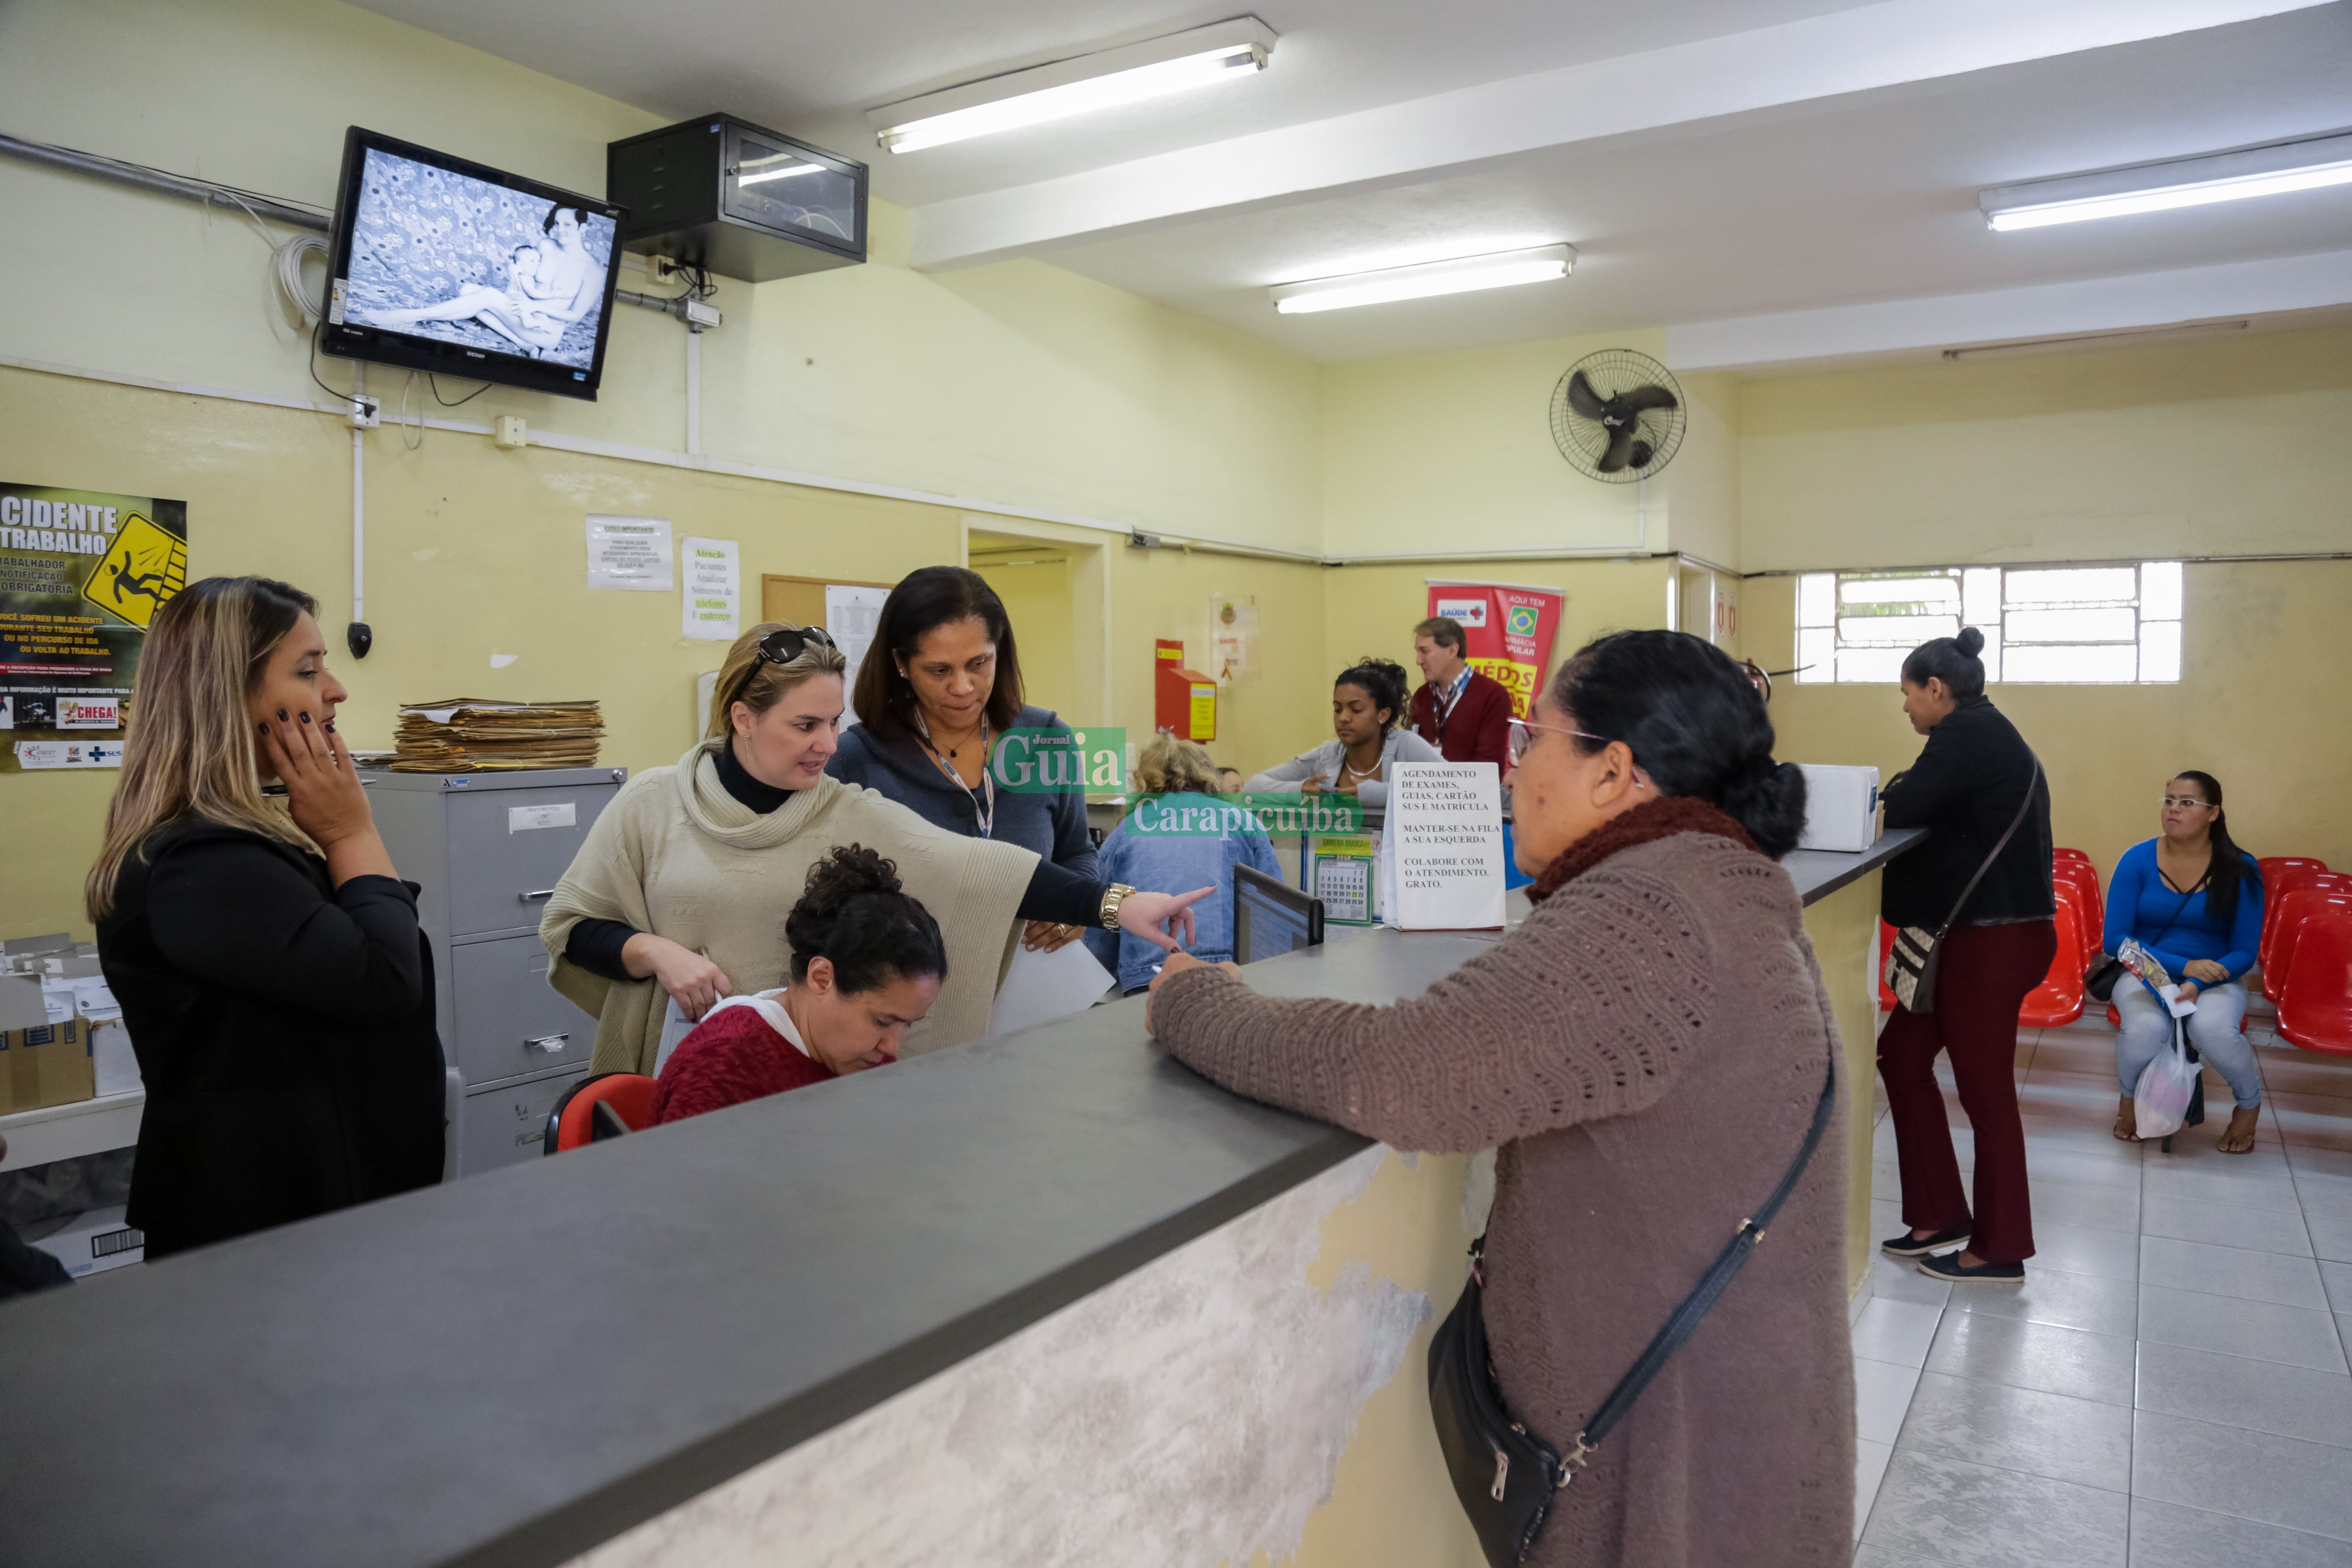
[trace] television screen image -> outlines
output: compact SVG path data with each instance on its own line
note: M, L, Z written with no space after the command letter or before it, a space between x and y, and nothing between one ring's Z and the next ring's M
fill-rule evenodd
M593 397L604 348L619 227L617 208L353 129L349 142L322 347L332 354Z

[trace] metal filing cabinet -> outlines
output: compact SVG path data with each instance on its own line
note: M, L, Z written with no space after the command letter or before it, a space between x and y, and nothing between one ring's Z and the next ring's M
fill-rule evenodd
M375 821L401 876L420 885L419 920L434 951L438 1028L456 1083L456 1122L450 1131L451 1175L463 1176L539 1155L545 1119L563 1091L586 1074L596 1022L548 985L549 959L537 930L547 899L626 775L625 769L596 767L460 774L372 773L368 784Z

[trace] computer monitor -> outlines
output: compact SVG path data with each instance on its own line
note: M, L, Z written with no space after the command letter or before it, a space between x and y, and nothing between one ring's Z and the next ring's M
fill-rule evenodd
M1322 901L1272 877L1247 867L1236 867L1234 895L1234 952L1237 963L1247 964L1324 942L1324 913Z

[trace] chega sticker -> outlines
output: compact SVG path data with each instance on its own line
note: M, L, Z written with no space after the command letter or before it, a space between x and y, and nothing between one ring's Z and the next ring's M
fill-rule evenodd
M95 700L67 696L57 699L56 728L62 730L93 729L111 730L121 728L120 700L115 698Z

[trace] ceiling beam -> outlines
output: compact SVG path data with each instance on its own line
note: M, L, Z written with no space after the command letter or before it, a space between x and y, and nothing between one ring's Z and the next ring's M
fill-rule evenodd
M2065 335L2156 328L2187 322L2352 305L2352 250L2336 251L1972 293L1878 302L1675 326L1666 330L1666 362L1678 372L1750 370L1819 361Z
M1485 159L1973 71L2259 18L2326 2L2323 0L1887 0L1795 22L1548 71L1181 150L1042 182L929 204L911 213L912 262L920 268L954 268L1240 206L1310 199L1339 189L1404 181Z

